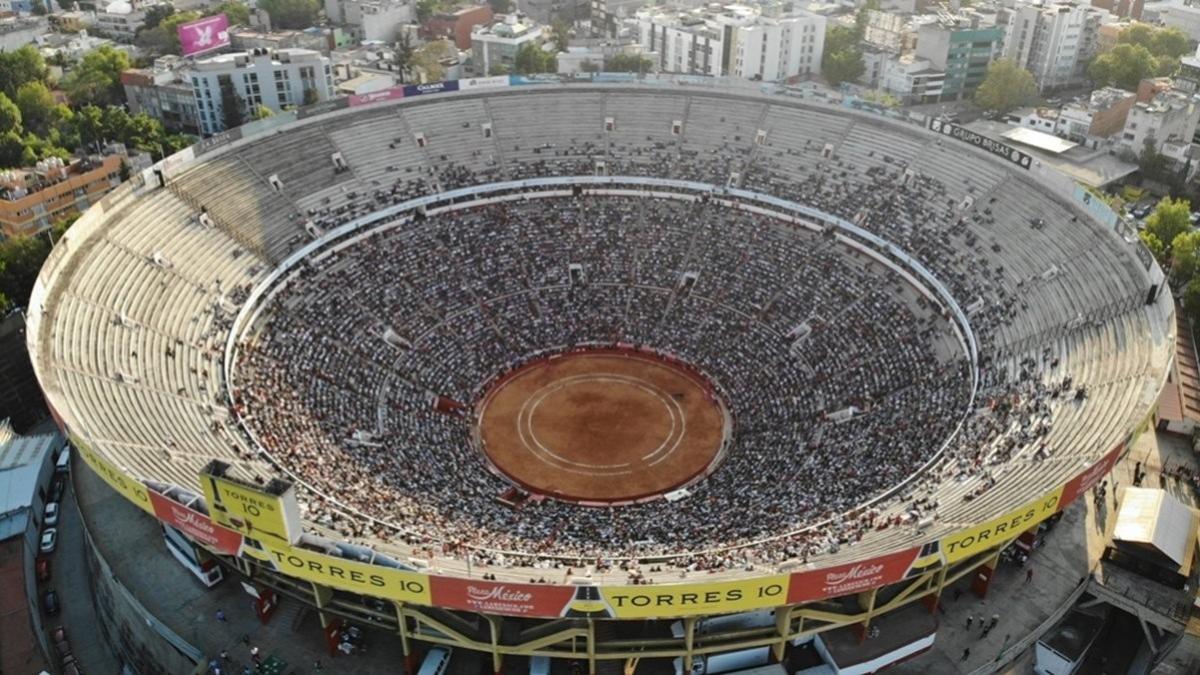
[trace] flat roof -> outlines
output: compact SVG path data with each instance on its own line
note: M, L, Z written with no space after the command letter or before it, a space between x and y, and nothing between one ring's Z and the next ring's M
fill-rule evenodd
M1056 154L1060 154L1077 146L1079 144L1049 134L1024 127L1019 127L1002 133L1002 137L1011 141Z
M1125 489L1113 534L1114 541L1122 541L1153 548L1174 563L1182 574L1188 574L1191 562L1191 549L1196 539L1196 515L1192 510L1164 490L1158 489L1130 487Z

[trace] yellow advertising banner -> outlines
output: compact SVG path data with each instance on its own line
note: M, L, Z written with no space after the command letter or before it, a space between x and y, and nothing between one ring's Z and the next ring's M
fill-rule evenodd
M212 521L256 540L271 539L281 543L290 542L283 504L279 497L222 477L201 473L199 479Z
M243 549L243 553L268 562L280 573L340 590L407 603L432 605L428 575L385 567L331 556L299 548L266 544L261 551L247 547Z
M150 500L148 488L142 483L129 477L115 465L105 458L92 450L85 441L73 433L70 438L72 446L76 449L89 467L94 471L108 484L121 495L148 513L154 514L153 504Z
M1056 513L1062 493L1062 485L1042 496L1002 516L973 527L952 533L942 538L940 548L948 564L956 562L1015 538L1025 531Z
M601 587L601 596L608 605L612 615L618 618L678 617L716 613L728 613L770 608L787 604L790 575L784 574L751 579L688 584L671 584L651 586L633 586Z

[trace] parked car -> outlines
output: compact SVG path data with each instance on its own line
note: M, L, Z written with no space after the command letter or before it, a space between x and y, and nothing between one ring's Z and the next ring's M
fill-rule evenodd
M43 593L43 608L48 616L55 616L60 612L61 607L56 590L50 589Z
M51 566L51 561L48 557L40 556L35 560L35 569L37 581L40 583L44 583L50 580L52 571Z
M53 480L50 492L50 500L54 502L61 502L65 487L65 483L62 477L58 477Z
M59 503L53 501L46 504L44 512L44 526L56 526L59 518Z
M57 542L57 529L52 527L43 531L40 543L40 552L43 554L50 554L55 551Z
M54 650L61 662L66 663L68 659L73 659L69 642L66 637L65 627L59 626L50 631L50 637L54 647Z

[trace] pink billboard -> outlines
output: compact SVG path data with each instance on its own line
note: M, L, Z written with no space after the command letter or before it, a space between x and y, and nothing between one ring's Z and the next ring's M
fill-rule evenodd
M230 38L228 30L229 22L225 14L219 14L177 26L181 47L182 56L191 56L230 46Z

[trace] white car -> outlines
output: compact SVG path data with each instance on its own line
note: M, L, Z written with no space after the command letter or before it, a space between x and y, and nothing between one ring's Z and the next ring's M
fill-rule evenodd
M46 505L44 513L44 525L48 527L56 526L59 518L59 504L55 502L51 502Z
M42 554L48 554L53 553L56 547L57 539L57 529L52 527L43 531L39 549Z

